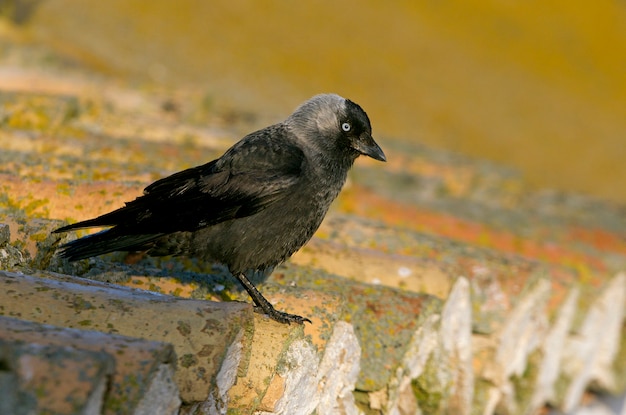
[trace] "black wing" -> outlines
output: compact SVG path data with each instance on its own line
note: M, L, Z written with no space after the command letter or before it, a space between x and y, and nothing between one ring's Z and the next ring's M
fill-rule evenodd
M117 234L165 234L180 231L192 231L228 220L251 215L284 198L299 182L305 157L301 149L280 135L286 133L276 127L249 135L230 149L220 158L204 165L182 171L157 181L145 188L143 195L119 209L96 218L60 228L53 232L63 232L74 229L101 226L114 226Z

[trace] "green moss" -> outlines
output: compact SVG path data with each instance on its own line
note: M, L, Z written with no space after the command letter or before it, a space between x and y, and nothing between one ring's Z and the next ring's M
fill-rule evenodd
M114 392L109 394L105 402L105 408L107 413L123 413L127 412L129 407L134 399L134 391L138 391L141 387L142 383L139 377L130 373L120 382L112 385Z
M34 213L40 208L45 207L49 203L49 199L46 198L42 199L36 199L31 201L22 207L26 215L30 217L35 216ZM49 212L47 208L42 209L44 218L48 216ZM29 195L29 198L32 198L32 195Z
M129 312L133 311L132 310L126 303L118 299L109 299L109 304L114 307L119 311L124 313Z
M539 368L543 355L540 351L534 351L528 358L526 367L524 373L520 376L515 375L511 377L511 382L514 386L515 398L518 408L525 409L528 405L534 392L536 385L537 377L539 373Z
M147 289L151 291L160 293L162 292L161 288L153 283L149 283L148 287Z
M72 302L72 306L76 312L89 310L94 308L93 304L79 296L75 296Z
M43 232L41 233L37 233L29 235L29 239L32 241L38 242L42 242L46 240L47 239L49 235L48 232Z
M626 327L623 327L621 334L619 349L617 354L614 360L613 365L614 372L618 374L626 374ZM616 376L616 391L622 391L626 390L626 376L622 375L623 376Z
M192 354L186 354L180 357L178 362L182 367L187 368L194 366L198 363L196 356Z
M483 415L488 402L490 398L490 390L495 386L491 382L479 377L475 379L474 392L472 400L472 405L471 415Z
M191 326L186 322L182 321L178 321L177 328L177 329L182 336L185 337L189 336L191 333Z
M2 186L2 191L0 191L0 207L3 207L8 209L9 210L19 209L19 203L15 200L9 196L9 187L7 186Z
M177 288L173 290L170 294L174 296L180 297L181 296L183 292L182 288L178 287Z
M356 390L352 393L355 399L355 402L359 410L363 412L366 415L380 415L380 411L370 408L369 396L368 392L364 391Z
M569 388L571 384L573 379L568 375L562 372L561 373L556 380L553 387L554 391L555 402L563 402Z
M421 377L420 377L411 381L411 386L420 408L424 414L437 414L441 413L439 410L442 398L442 394L438 392L429 391L428 386L428 381Z
M432 353L424 368L422 374L411 382L412 391L423 414L440 414L444 393L448 390L448 385L442 385L438 375L439 365Z

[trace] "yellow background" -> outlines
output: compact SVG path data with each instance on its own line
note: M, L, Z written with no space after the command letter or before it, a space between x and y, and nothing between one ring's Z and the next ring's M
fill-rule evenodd
M103 71L121 76L176 85L193 85L206 91L211 99L282 117L308 96L321 92L337 92L361 104L371 117L376 137L416 141L517 166L534 185L586 192L624 202L626 198L626 2L618 1L579 2L575 1L371 1L222 1L54 0L39 3L25 27L34 40L43 41Z

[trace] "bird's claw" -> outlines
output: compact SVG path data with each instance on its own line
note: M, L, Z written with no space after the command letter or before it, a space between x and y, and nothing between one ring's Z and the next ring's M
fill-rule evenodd
M261 314L264 314L270 318L280 323L286 324L290 324L293 322L300 324L304 324L304 322L312 323L310 319L300 316L276 310L272 307L271 309L265 309L259 306L255 306L254 311Z

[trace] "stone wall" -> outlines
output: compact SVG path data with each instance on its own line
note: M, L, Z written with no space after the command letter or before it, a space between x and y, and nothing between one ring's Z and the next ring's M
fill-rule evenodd
M378 136L390 162L383 165L359 159L347 186L313 240L259 287L278 308L311 318L311 325L280 325L252 312L249 301L223 267L184 258L145 258L140 255L113 254L69 264L54 255L57 246L74 235L49 235L59 225L103 214L135 198L147 184L170 173L214 159L257 121L201 106L206 98L196 91L124 85L62 63L40 70L41 51L31 50L28 59L4 61L0 78L0 385L0 414L31 410L61 413L148 413L375 414L536 414L552 407L569 413L598 393L621 394L626 387L626 208L581 196L529 189L518 175L500 166Z

